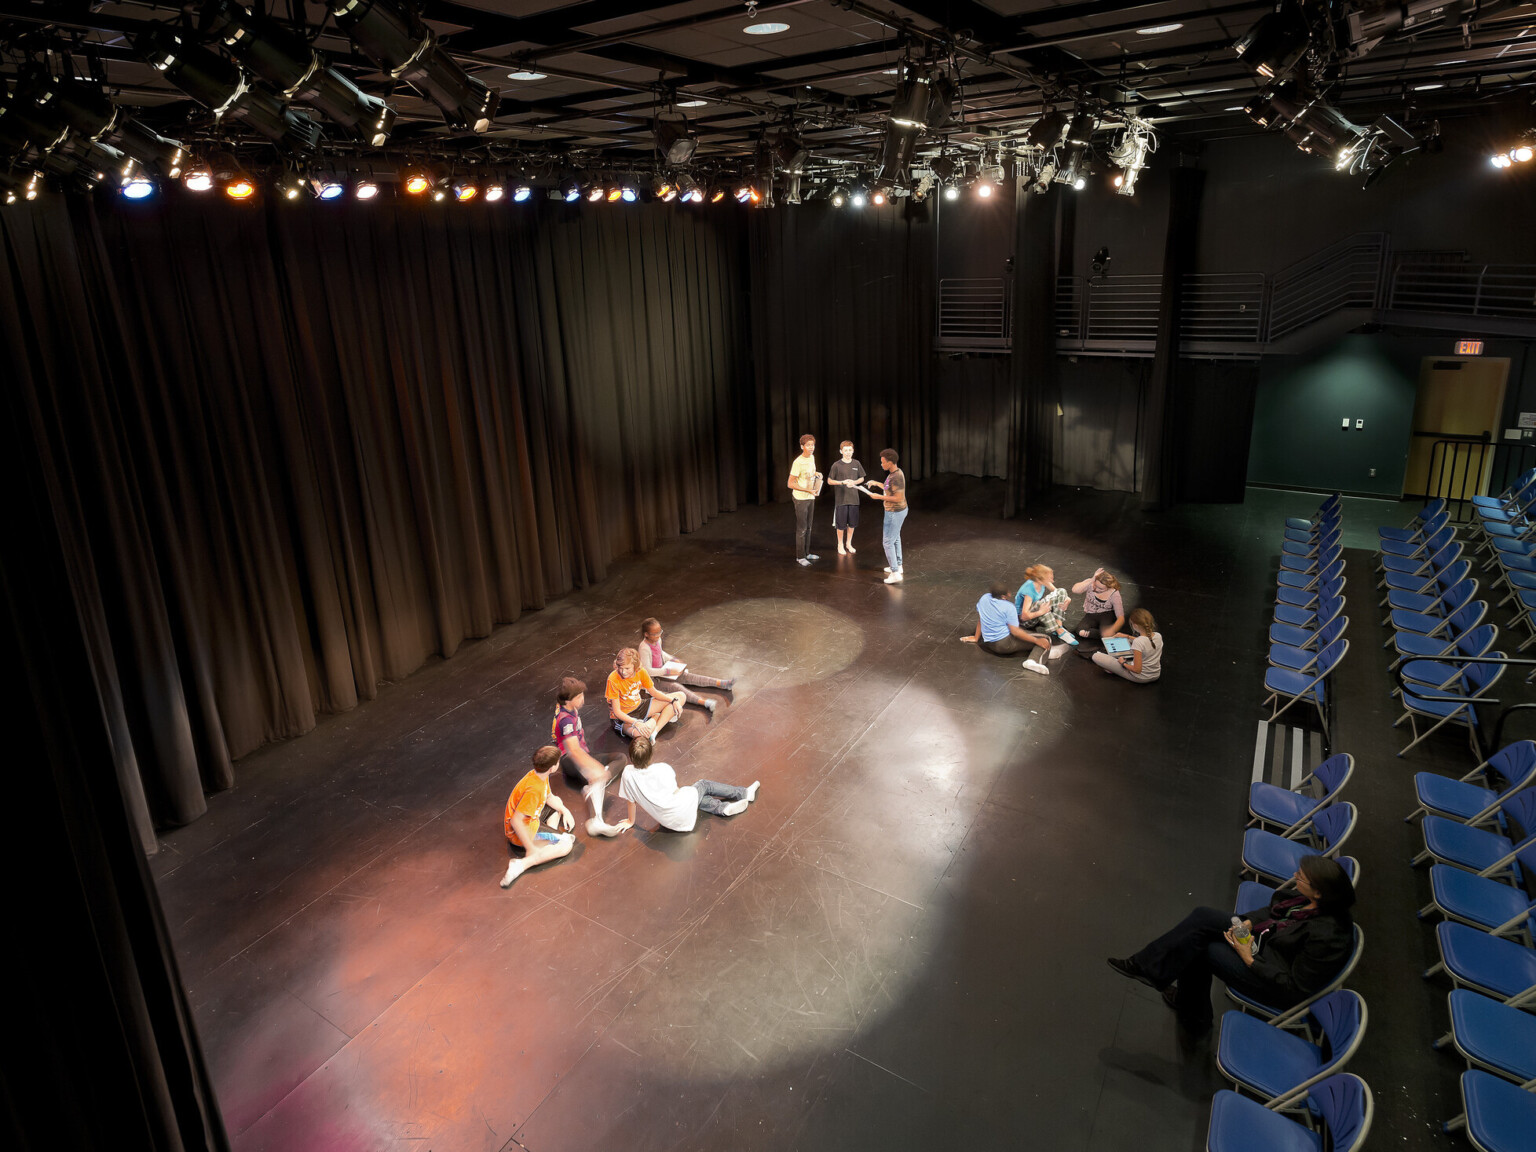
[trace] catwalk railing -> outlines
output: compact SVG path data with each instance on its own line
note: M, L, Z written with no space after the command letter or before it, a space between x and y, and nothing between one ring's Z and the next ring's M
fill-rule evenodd
M1366 320L1451 324L1459 317L1486 317L1513 334L1529 321L1536 336L1536 265L1472 264L1457 252L1405 253L1394 257L1385 234L1362 232L1332 244L1271 276L1258 272L1188 274L1182 282L1180 342L1184 354L1252 358L1289 347L1308 327L1344 313ZM1150 356L1155 341L1162 294L1161 275L1106 275L1091 277L1063 276L1057 281L1054 317L1058 351ZM949 350L1006 351L1011 347L1009 280L1000 277L940 281L939 347Z
M1453 519L1460 523L1468 523L1475 516L1472 497L1508 491L1520 475L1536 464L1536 443L1524 441L1495 441L1485 436L1442 436L1433 443L1426 479L1427 492L1412 494L1427 498L1442 497L1447 500Z

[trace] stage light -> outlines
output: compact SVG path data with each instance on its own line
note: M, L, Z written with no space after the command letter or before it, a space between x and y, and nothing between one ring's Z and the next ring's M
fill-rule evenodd
M432 181L428 175L421 171L412 171L407 174L403 183L404 189L409 195L418 196L427 192L432 186Z
M128 180L122 185L121 192L124 197L131 200L141 200L153 195L156 189L154 183L145 177L135 177Z
M330 0L331 11L340 26L363 53L386 71L392 79L405 81L439 106L450 126L482 133L489 129L499 103L499 91L470 75L442 49L436 32L428 27L415 11L392 0Z
M366 94L335 68L304 39L274 20L263 18L228 0L213 0L202 8L201 25L205 34L219 38L228 52L251 72L274 86L285 99L307 104L378 148L386 144L396 119L395 111L379 97Z
M361 180L354 185L354 197L359 200L370 200L377 197L379 190L378 186L373 180Z
M655 149L667 166L677 167L688 165L692 160L698 145L697 135L685 119L671 120L657 119L654 126Z
M1526 163L1531 161L1536 153L1531 145L1519 145L1510 151L1509 155L1514 162L1522 163Z
M452 192L455 200L461 203L466 203L475 199L479 193L478 185L471 181L457 181L452 184Z
M857 208L861 208L865 207L868 201L867 194L862 191L856 191L851 194L850 200L851 206Z
M1289 74L1309 49L1311 33L1300 5L1290 0L1283 0L1280 7L1266 14L1243 36L1234 43L1233 48L1237 55L1260 76L1269 79L1279 79Z
M1087 183L1086 178L1082 176L1078 176L1073 182L1072 187L1073 185L1074 190L1080 191L1084 189Z
M301 197L306 187L307 183L303 175L296 170L290 169L283 173L278 179L275 186L278 193L284 200L295 201Z
M581 183L579 175L574 172L568 171L561 175L555 189L556 195L567 203L574 202L581 197Z
M887 201L887 193L881 189L877 189L870 196L871 203L877 207L885 205Z
M753 189L749 183L741 183L736 188L734 192L734 196L738 203L746 203L752 199L753 193Z
M319 146L320 124L288 107L238 65L194 43L185 41L162 24L140 35L135 42L139 54L177 88L212 110L218 123L236 120L290 151L309 152Z
M944 190L944 199L951 201L957 200L960 195L960 191L958 187L953 184L948 184Z
M834 186L829 197L831 204L835 207L839 208L843 207L846 202L847 194L844 188L840 186Z
M809 152L802 138L793 126L785 126L775 137L772 146L773 158L781 171L794 174L803 174L805 165L809 157Z
M1140 120L1131 120L1118 131L1114 143L1107 154L1110 163L1123 170L1113 181L1118 195L1134 195L1136 184L1150 154L1157 146L1157 139L1151 127Z
M704 199L704 192L700 189L696 187L684 194L682 198L688 202L695 204L702 203Z
M314 185L317 198L323 201L331 201L341 198L345 192L345 185L333 179L322 179L316 181Z
M723 185L716 185L711 192L709 198L710 203L718 203L724 199L727 193L727 188Z
M147 128L95 88L55 76L39 73L28 77L18 94L24 89L38 105L55 109L74 130L94 142L98 141L117 149L147 168L152 168L164 177L175 179L180 176L186 159L184 146Z
M1496 168L1502 169L1511 167L1513 162L1507 153L1500 153L1492 156L1490 159L1491 164Z
M635 203L639 198L639 184L633 177L622 179L618 186L620 199L626 203Z
M1043 114L1031 127L1025 139L1029 145L1048 152L1059 146L1063 141L1070 125L1069 119L1064 112L1052 110Z
M227 197L239 201L243 201L251 198L255 195L256 187L253 181L246 175L236 175L227 182L224 190Z
M503 199L506 193L504 185L498 182L487 185L485 192L484 199L488 202L497 202Z
M593 203L601 202L606 198L607 190L602 184L592 184L586 192L586 198L588 202Z
M195 192L206 192L213 188L214 182L211 170L206 164L196 163L186 170L183 180L184 186L189 190Z
M648 183L648 189L652 197L663 202L671 202L677 199L679 192L679 187L659 176L652 176Z
M989 198L993 195L994 185L984 181L979 181L976 186L976 193L978 197L985 199Z

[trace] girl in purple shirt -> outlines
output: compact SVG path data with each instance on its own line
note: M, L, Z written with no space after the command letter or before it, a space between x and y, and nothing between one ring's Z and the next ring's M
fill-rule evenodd
M637 647L640 657L640 664L663 691L670 693L681 691L685 697L686 703L701 706L711 713L715 711L717 701L690 691L690 687L709 687L729 691L733 689L735 678L717 679L686 670L675 676L666 676L664 670L668 663L682 664L662 647L662 626L657 618L647 618L641 624L641 641Z

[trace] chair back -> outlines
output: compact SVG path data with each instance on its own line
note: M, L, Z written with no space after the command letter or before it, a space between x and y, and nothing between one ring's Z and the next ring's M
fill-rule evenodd
M1330 560L1323 570L1318 581L1319 586L1325 586L1328 582L1342 578L1345 565L1344 559L1340 556Z
M1458 639L1468 631L1480 624L1487 611L1486 601L1475 601L1452 612L1447 618L1448 634ZM1447 646L1447 652L1455 645Z
M1506 496L1520 493L1527 488L1536 485L1536 467L1524 471L1519 475L1505 492Z
M1440 570L1436 577L1436 582L1443 593L1470 576L1472 567L1470 559L1460 559Z
M1319 678L1330 675L1348 650L1349 643L1347 639L1339 638L1320 650L1314 670Z
M1354 760L1350 754L1340 753L1329 757L1314 770L1313 774L1323 788L1324 797L1334 797L1349 780L1354 770Z
M1476 596L1478 585L1477 579L1467 578L1457 583L1445 591L1442 598L1442 603L1448 611L1453 611L1466 605Z
M1426 543L1426 549L1432 554L1438 551L1454 539L1454 529L1447 525L1442 527L1431 535Z
M1356 1152L1363 1147L1369 1135L1374 1115L1374 1101L1368 1085L1357 1075L1350 1073L1338 1073L1313 1085L1307 1094L1311 1104L1322 1117L1329 1137L1327 1147L1333 1152Z
M1323 1040L1322 1046L1327 1068L1334 1070L1342 1068L1354 1054L1364 1037L1368 1021L1368 1011L1364 999L1354 990L1340 989L1320 998L1311 1008L1311 1015L1316 1022Z
M1318 812L1313 818L1313 828L1324 847L1322 855L1337 858L1339 851L1352 834L1358 820L1358 811L1351 802L1345 801Z
M1315 629L1317 634L1342 613L1345 603L1344 599L1340 596L1329 596L1325 594L1320 597L1318 609L1314 615Z
M1361 868L1356 858L1342 855L1336 859L1350 879L1352 884L1358 888L1361 872Z
M1502 797L1517 792L1536 781L1536 741L1526 739L1507 746L1489 758L1488 764L1505 783L1497 791Z
M1466 665L1462 679L1466 690L1465 694L1469 699L1483 696L1503 675L1506 665L1489 663L1479 663ZM1502 659L1504 653L1492 652L1487 655Z
M1448 511L1448 503L1446 499L1437 497L1427 502L1420 510L1415 519L1417 522L1424 523Z
M1422 519L1421 533L1426 536L1432 536L1438 533L1449 525L1449 510L1443 507L1431 516Z
M1528 850L1531 854L1531 863L1536 865L1536 792L1524 790L1506 797L1501 803L1500 808L1506 822L1505 831L1516 844L1532 840Z
M1320 629L1315 637L1318 648L1325 648L1339 638L1347 628L1349 623L1349 617L1339 616Z
M1496 626L1489 624L1482 624L1461 634L1456 643L1455 648L1458 655L1466 657L1479 657L1485 655L1492 647L1497 638L1498 631Z
M1318 600L1320 605L1336 600L1340 601L1340 610L1342 610L1342 595L1346 580L1341 574L1335 577L1326 577L1321 581Z
M1438 573L1458 561L1461 557L1465 546L1459 541L1453 541L1431 554L1426 562L1431 570Z

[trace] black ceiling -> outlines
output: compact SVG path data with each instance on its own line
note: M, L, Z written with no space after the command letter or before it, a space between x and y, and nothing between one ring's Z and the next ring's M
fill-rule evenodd
M256 10L303 31L326 57L365 91L385 98L400 114L394 135L383 152L501 160L528 156L640 165L652 158L651 121L659 109L690 99L705 102L682 110L699 132L699 163L729 164L749 155L764 131L792 117L816 161L876 159L899 62L905 56L942 58L961 81L955 116L942 131L925 136L919 152L1006 140L1026 130L1043 109L1085 99L1101 109L1144 110L1165 142L1261 132L1241 111L1262 86L1231 46L1272 5L1234 0L1177 0L1129 5L1097 0L909 0L895 7L856 0L765 0L750 18L745 4L698 0L658 7L627 0L591 0L559 6L534 0L425 0L418 7L451 57L502 96L490 130L478 135L449 127L436 106L384 74L351 43L321 2L254 0ZM1496 105L1529 107L1536 64L1536 7L1464 2L1468 24L1443 21L1415 35L1391 35L1355 60L1340 52L1313 75L1313 83L1358 124L1386 112L1403 121L1448 120ZM199 5L0 0L0 71L13 78L30 66L100 81L119 104L140 108L144 122L179 140L268 147L174 89L134 48L136 36L150 22L177 24L195 38ZM370 150L328 127L327 147L363 154ZM743 27L766 20L789 24L779 35L748 35ZM509 80L517 70L545 73L543 80Z

